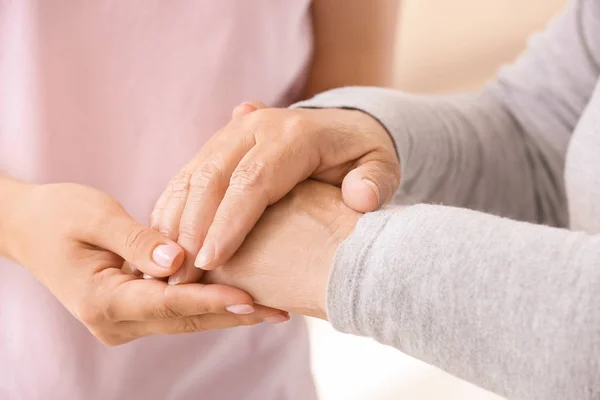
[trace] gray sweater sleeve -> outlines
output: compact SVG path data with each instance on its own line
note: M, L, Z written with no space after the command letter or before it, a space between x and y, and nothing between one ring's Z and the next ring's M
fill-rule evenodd
M491 391L515 400L600 400L600 237L571 231L507 219L475 211L444 206L414 205L404 209L398 207L369 214L361 218L353 234L339 248L332 267L328 290L328 316L335 328L343 332L371 337Z
M298 106L308 107L340 107L358 109L371 114L383 124L395 140L401 163L402 183L398 195L402 203L442 203L385 209L362 217L351 237L339 248L332 267L328 295L328 314L333 326L342 331L372 337L510 399L600 400L600 237L516 220L566 227L568 222L563 177L564 158L570 135L590 97L598 76L600 45L600 2L596 0L574 1L545 32L533 40L527 53L480 93L466 96L432 97L410 95L391 90L371 88L347 88L328 92ZM512 218L508 219L452 206L465 207Z
M533 39L528 51L513 65L504 69L498 78L478 94L434 97L411 95L394 90L378 88L344 88L326 92L295 107L337 107L363 110L378 119L388 130L395 141L401 164L402 183L396 200L404 204L425 202L466 207L513 218L565 227L568 221L563 178L564 158L570 135L591 95L598 75L600 48L598 30L600 2L593 0L582 0L575 2L541 34Z

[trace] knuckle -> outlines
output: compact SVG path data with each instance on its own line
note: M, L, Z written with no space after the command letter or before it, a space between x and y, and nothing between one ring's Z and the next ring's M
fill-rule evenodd
M246 192L254 189L262 185L267 179L267 166L262 161L254 161L243 164L240 164L233 173L230 180L230 188L237 191Z
M172 180L169 186L169 194L173 197L183 198L187 197L189 190L190 185L190 181L192 177L192 174L186 171L180 171Z
M244 127L243 131L247 132L248 131L255 131L258 126L262 125L265 121L269 120L272 115L273 111L274 110L267 108L263 109L258 109L248 114L244 115L243 119L244 123Z
M265 108L256 110L244 116L242 122L240 131L243 137L245 137L256 142L260 142L277 138L280 134L280 129L277 129L280 121L284 120L284 116L291 111L272 108Z
M163 224L158 227L159 232L163 235L173 240L176 240L178 236L178 231L173 226L169 225L166 225L163 221Z
M283 139L293 140L298 138L307 136L307 133L314 130L314 124L309 118L301 114L295 113L284 120L281 134Z
M190 333L197 332L205 330L202 317L190 317L188 318L184 318L180 320L179 330L183 333Z
M195 247L199 245L201 241L202 234L199 229L199 226L195 224L188 221L182 221L179 228L178 237L178 242L181 244L193 245Z
M219 183L222 179L223 175L223 168L216 164L215 162L208 161L202 163L197 167L192 175L190 182L190 192L195 196L199 196L214 192L218 189Z
M218 212L213 219L211 227L204 241L213 243L215 254L215 258L219 257L221 252L222 252L221 247L224 243L228 241L231 236L238 232L240 224L239 220L229 212ZM216 246L218 242L219 246Z
M154 315L160 319L175 319L184 316L173 306L174 302L173 296L170 295L171 291L168 287L166 287L161 301L157 304L154 310Z
M134 256L134 259L141 248L143 248L145 243L154 236L155 232L149 228L139 227L128 233L125 244L126 248L130 250Z
M154 313L155 316L160 319L175 319L181 317L181 314L174 309L168 304L165 302L155 308Z

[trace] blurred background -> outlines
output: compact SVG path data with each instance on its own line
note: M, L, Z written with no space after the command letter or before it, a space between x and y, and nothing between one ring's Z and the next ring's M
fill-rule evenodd
M512 60L523 50L530 34L543 28L547 23L564 5L567 0L403 0L398 30L396 87L409 92L434 93L475 90L492 77L499 66ZM500 400L500 398L391 349L369 340L335 333L325 322L310 320L312 341L313 367L322 400Z

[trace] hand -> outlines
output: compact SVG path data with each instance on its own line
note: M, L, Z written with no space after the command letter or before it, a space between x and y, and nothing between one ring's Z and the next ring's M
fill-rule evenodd
M210 270L225 263L239 247L266 207L278 201L298 183L309 177L341 187L344 201L355 210L363 212L372 211L391 199L399 184L399 166L394 146L387 132L375 119L359 111L335 109L313 110L265 109L261 104L243 104L234 110L232 121L206 144L192 161L181 170L158 200L151 218L153 226L186 249L186 261L183 268L168 280L172 284L197 281L202 273L194 265L199 268Z
M54 184L38 186L20 186L18 200L10 206L11 222L1 226L10 242L6 247L6 254L27 268L57 297L59 301L101 341L111 345L122 344L139 337L154 334L172 334L224 328L259 323L268 317L286 319L285 313L259 306L253 307L253 300L247 293L235 288L219 285L192 284L174 287L158 280L147 281L121 271L124 260L134 265L142 272L160 277L167 277L180 266L184 253L177 244L156 232L135 222L120 205L106 194L87 187L73 184Z
M340 190L332 186L310 180L299 185L289 194L277 203L268 208L236 254L223 266L204 274L203 281L236 286L250 293L257 303L305 315L326 319L326 296L328 277L335 252L342 241L348 237L354 228L361 214L348 208L342 200Z

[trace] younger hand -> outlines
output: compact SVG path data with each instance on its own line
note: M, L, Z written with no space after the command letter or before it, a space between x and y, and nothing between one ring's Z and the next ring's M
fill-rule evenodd
M269 317L288 318L283 312L255 305L248 294L238 289L221 285L190 284L174 287L158 280L146 281L121 271L124 259L143 272L158 277L170 276L180 265L184 255L180 246L158 233L135 222L117 202L107 195L91 188L73 184L53 184L38 186L18 185L19 199L11 205L9 221L2 224L3 236L10 239L4 253L27 268L57 297L60 302L100 340L111 345L121 344L146 335L184 333L259 323Z

